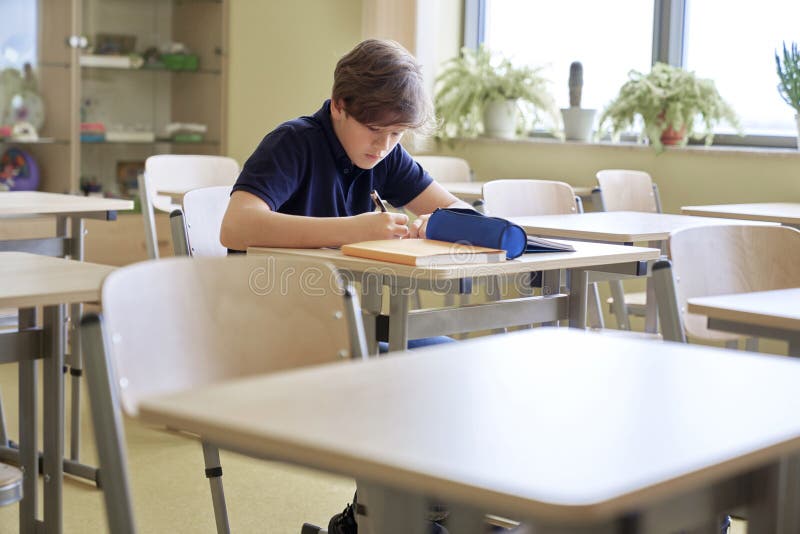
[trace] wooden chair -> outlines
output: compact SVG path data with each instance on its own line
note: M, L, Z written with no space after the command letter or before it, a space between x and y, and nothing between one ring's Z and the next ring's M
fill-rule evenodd
M689 228L675 232L670 236L668 245L670 260L664 260L655 264L653 272L659 297L658 304L664 339L686 342L688 336L705 340L724 342L731 347L736 347L743 336L707 329L705 317L685 312L687 299L695 297L800 287L800 231L789 227L745 225L712 225ZM755 350L754 345L747 348Z
M473 174L467 161L461 158L446 156L429 156L414 156L415 161L421 165L434 179L440 182L467 182L472 181Z
M486 215L506 218L524 216L579 213L583 212L582 202L569 184L558 181L527 179L492 180L484 184L483 188L484 210ZM590 324L594 327L602 328L603 324L596 284L590 284L588 300L589 304ZM560 288L560 281L555 286Z
M332 266L291 256L242 256L221 258L175 258L138 263L115 271L105 280L102 290L103 313L84 316L81 326L82 341L86 359L89 392L110 531L123 534L135 532L126 465L125 444L121 412L136 418L140 402L148 397L198 387L238 377L265 373L365 356L366 346L357 298L349 287L344 287ZM222 491L212 491L218 532L229 532ZM203 442L204 456L218 460L218 450L212 443Z
M220 231L223 218L228 205L231 192L231 186L216 186L193 189L185 194L182 201L182 209L174 210L170 215L170 219L174 251L176 256L222 257L227 255L227 248L220 243Z
M599 209L603 211L637 211L653 213L658 213L662 211L657 187L648 173L642 171L619 169L600 170L596 174L599 187ZM623 330L630 330L630 324L629 315L644 317L646 312L646 292L624 293L621 281L609 281L612 296L607 300L612 313L616 316L619 328Z
M483 185L484 208L486 215L506 218L511 217L556 214L582 213L582 202L575 194L573 188L569 184L558 181L523 179L489 181Z
M196 155L168 155L149 156L146 161L144 174L139 177L139 193L145 229L145 237L149 258L158 259L158 251L155 221L155 210L170 213L181 206L173 203L172 195L181 195L192 189L203 187L226 185L231 187L240 173L238 163L232 158L220 156Z

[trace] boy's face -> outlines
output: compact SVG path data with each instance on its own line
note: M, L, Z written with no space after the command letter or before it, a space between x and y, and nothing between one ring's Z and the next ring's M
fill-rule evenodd
M399 142L406 130L406 126L379 126L362 124L344 111L343 107L332 101L331 106L331 114L334 131L351 161L358 167L364 169L371 169L390 153Z

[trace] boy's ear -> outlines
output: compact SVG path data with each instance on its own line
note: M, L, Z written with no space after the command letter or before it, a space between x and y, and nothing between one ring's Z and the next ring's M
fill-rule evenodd
M344 113L344 109L342 101L331 98L331 110L333 117L337 119L341 117Z

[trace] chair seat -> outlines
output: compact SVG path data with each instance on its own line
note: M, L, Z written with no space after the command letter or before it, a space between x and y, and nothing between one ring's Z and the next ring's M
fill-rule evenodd
M625 304L629 315L639 316L643 317L646 313L646 292L625 293ZM614 306L614 301L613 297L609 297L606 302L609 306L610 313L615 313Z
M22 487L23 475L21 470L8 464L0 463L0 506L8 505L18 502L22 499Z

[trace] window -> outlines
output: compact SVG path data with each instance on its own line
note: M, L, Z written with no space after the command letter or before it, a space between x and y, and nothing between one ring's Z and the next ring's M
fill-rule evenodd
M726 0L687 0L685 38L685 67L704 77L714 79L720 93L732 106L741 118L743 128L748 135L793 136L797 134L793 110L780 97L777 88L778 80L774 58L775 50L782 50L782 41L799 40L800 1L794 0L759 0L757 8L751 3Z
M652 52L653 2L638 0L574 0L570 2L554 2L550 0L485 0L485 24L483 41L488 48L509 57L516 63L543 67L542 74L552 82L551 89L559 107L569 107L568 83L570 64L579 60L583 66L583 88L582 107L600 109L616 95L631 69L650 70Z
M631 69L647 71L655 59L683 66L703 77L713 79L722 95L740 116L746 137L721 135L719 139L736 144L794 146L797 133L793 110L778 96L774 52L781 49L782 42L798 41L797 22L800 18L800 3L796 0L761 0L756 7L750 2L723 0L607 0L603 2L580 0L557 2L542 0L466 0L465 44L472 47L482 42L490 49L510 57L516 62L546 67L543 72L552 82L553 94L560 108L568 105L567 80L571 61L581 61L584 69L583 107L601 110L616 94ZM734 133L727 124L719 125L719 134Z
M37 6L37 2L28 0L2 0L2 8L0 8L0 20L5 21L0 27L0 69L13 67L21 70L26 62L36 65Z

